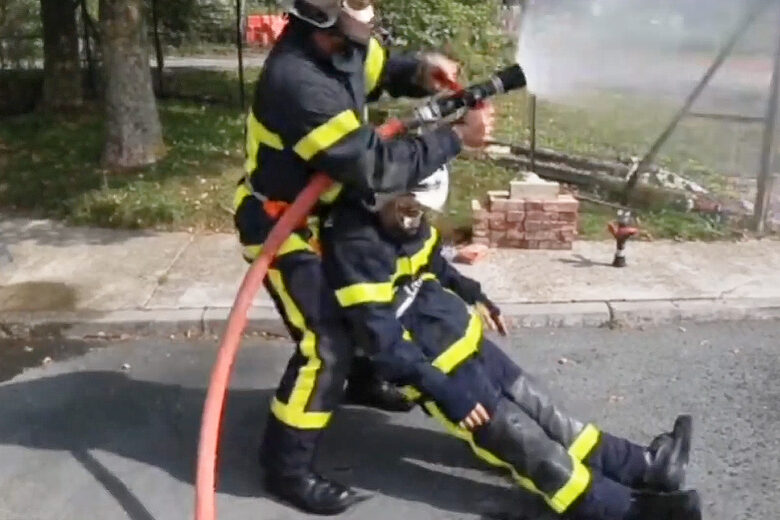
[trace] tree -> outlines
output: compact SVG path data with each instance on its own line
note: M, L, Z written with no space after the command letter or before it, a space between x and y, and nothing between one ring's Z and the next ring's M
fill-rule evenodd
M83 100L82 77L80 68L79 41L77 29L76 12L77 2L73 0L41 0L41 17L43 30L44 62L43 105L49 109L58 110L80 105Z
M153 90L143 15L143 0L100 0L100 19L103 65L106 87L105 97L106 115L106 138L103 155L103 163L110 168L130 168L154 163L164 155L165 149L162 138L162 131Z

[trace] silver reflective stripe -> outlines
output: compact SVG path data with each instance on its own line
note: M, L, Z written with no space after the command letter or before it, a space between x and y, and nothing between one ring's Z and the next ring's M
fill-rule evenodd
M250 179L250 175L244 175L244 184L248 191L257 199L262 203L266 203L269 199L264 195L254 190L253 186Z
M405 313L415 300L424 282L421 278L401 287L396 292L396 296L401 291L405 292L404 300L399 304L396 310L396 317L399 318Z

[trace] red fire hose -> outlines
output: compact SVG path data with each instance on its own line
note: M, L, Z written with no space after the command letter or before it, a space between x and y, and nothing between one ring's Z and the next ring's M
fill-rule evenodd
M277 252L299 222L309 215L321 195L331 186L333 181L324 174L318 172L285 212L275 225L263 245L261 254L246 273L229 316L226 330L223 336L212 373L203 411L197 462L195 520L216 520L215 498L216 482L216 466L224 404L233 366L247 321L247 315L255 295L261 287L269 267ZM379 128L378 132L381 137L387 139L405 132L405 126L399 119L391 119Z

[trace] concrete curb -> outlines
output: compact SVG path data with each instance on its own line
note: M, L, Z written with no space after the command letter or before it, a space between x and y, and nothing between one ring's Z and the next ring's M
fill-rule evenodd
M707 322L716 321L780 319L780 298L724 299L705 299L528 303L499 303L511 326L521 328L552 327L630 327L679 323L683 321ZM112 338L120 336L221 335L227 322L230 308L191 308L187 309L148 309L100 311L36 312L0 312L0 337L29 337ZM272 306L257 306L250 310L247 332L286 335L286 329Z

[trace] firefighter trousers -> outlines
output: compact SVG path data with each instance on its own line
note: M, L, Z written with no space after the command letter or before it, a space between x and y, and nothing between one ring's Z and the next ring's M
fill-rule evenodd
M353 357L353 344L348 336L333 292L326 282L318 253L300 233L293 233L272 264L265 282L265 286L296 344L296 348L287 366L271 402L271 408L261 449L261 461L267 470L281 476L294 476L303 474L311 470L319 439L342 399L345 383ZM244 250L247 259L255 257L259 250L252 251L250 246Z
M423 402L425 410L455 436L467 442L478 457L492 465L508 469L521 486L540 495L552 510L560 514L583 508L590 514L603 509L620 510L630 503L630 487L641 482L647 468L643 447L600 431L596 426L575 419L554 402L533 377L524 371L488 340L483 339L479 354L453 373L450 377L459 377L459 369L476 381L470 386L478 400L489 400L495 388L499 397L491 405L491 422L472 433L450 422L433 401Z

